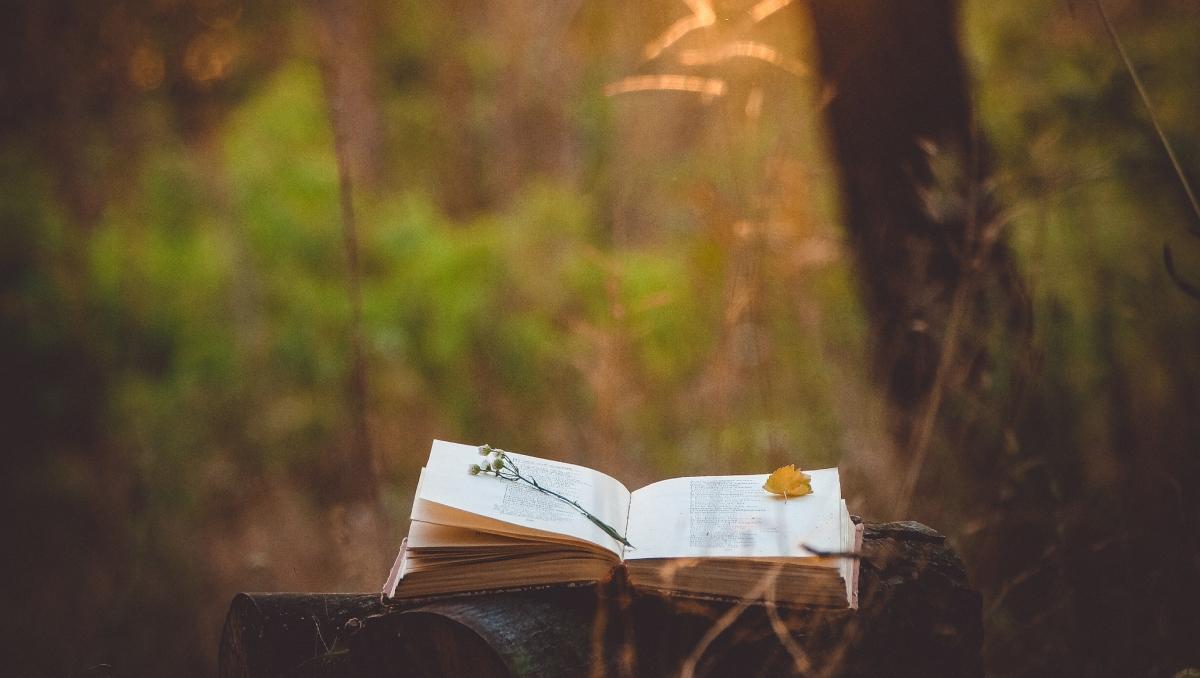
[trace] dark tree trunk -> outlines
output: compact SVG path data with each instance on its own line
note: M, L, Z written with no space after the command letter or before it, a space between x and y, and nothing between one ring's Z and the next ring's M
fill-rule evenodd
M986 158L974 122L963 61L957 42L957 2L950 0L815 0L810 3L821 73L833 96L826 114L841 183L844 218L870 321L874 374L885 390L892 413L892 435L904 459L916 453L929 441L920 420L937 406L937 391L950 388L969 392L979 388L989 365L984 340L998 323L1007 333L1025 324L1023 294L1000 230L999 210L988 190Z

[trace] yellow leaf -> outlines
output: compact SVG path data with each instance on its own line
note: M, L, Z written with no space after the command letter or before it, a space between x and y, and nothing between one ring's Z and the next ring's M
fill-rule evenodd
M810 476L797 469L793 463L775 470L768 478L762 489L773 494L781 495L785 498L802 496L812 493L811 481Z

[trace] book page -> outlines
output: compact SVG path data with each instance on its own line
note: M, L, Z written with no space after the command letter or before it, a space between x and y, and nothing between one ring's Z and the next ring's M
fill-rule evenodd
M517 548L515 547L537 546L531 542L517 538L477 531L469 528L449 526L413 520L410 524L407 540L409 549L484 549L502 547Z
M509 525L565 536L594 544L620 555L623 546L569 504L523 483L506 481L489 475L470 476L467 468L481 459L475 446L435 440L420 482L412 519L442 522L423 512L422 502L430 502ZM509 452L523 475L536 480L539 484L577 502L602 521L622 533L626 526L630 496L628 490L619 482L603 473L575 465Z
M813 493L802 497L782 498L761 489L769 474L689 477L660 481L633 492L631 498L628 539L634 548L626 550L625 559L688 557L796 557L813 555L800 545L805 544L824 551L841 551L844 545L840 483L837 468L809 471Z

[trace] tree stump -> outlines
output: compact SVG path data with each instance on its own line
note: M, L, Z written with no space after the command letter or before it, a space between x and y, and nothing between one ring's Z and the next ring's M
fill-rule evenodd
M981 596L967 584L962 564L940 534L917 522L865 524L860 575L860 609L772 608L757 604L644 594L631 590L621 575L603 584L449 598L424 604L401 606L385 604L378 594L239 594L232 602L221 641L220 670L222 677L313 676L489 676L662 675L981 676Z

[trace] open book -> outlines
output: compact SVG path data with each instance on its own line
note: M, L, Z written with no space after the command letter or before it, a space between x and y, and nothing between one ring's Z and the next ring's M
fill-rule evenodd
M762 490L767 474L753 475L685 477L659 481L631 492L615 479L585 467L509 452L525 476L575 501L626 538L627 547L570 505L522 483L467 472L480 459L477 447L435 440L427 464L422 470L412 510L410 529L384 588L386 597L407 599L545 585L604 581L623 562L633 587L667 594L735 599L756 598L785 605L857 607L857 559L824 555L857 550L862 530L851 521L841 493L837 468L810 471L812 494L785 499Z

